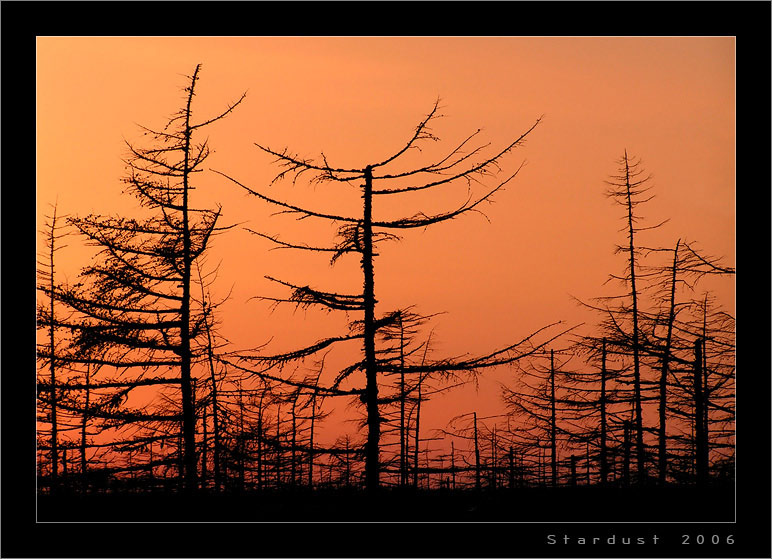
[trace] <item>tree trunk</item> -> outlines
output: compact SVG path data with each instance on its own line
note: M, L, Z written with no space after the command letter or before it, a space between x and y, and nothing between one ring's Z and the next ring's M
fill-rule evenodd
M537 485L539 486L546 485L545 481L545 477L543 465L543 457L542 448L539 440L537 438Z
M90 364L86 364L85 381L85 399L82 417L81 420L81 447L80 451L82 484L82 490L85 494L88 486L87 477L87 458L86 454L87 448L87 433L88 411L90 403L90 390L89 386L90 380Z
M264 412L263 407L263 393L261 396L258 412L258 423L257 430L258 428L257 439L257 487L260 492L263 488L263 416Z
M602 344L601 369L601 383L600 406L600 414L601 418L600 423L600 471L602 484L607 484L609 469L607 461L607 420L606 405L607 401L606 390L606 380L607 376L606 361L606 339L604 338Z
M309 488L313 487L314 452L314 432L316 409L316 400L318 391L315 390L312 396L311 405L310 431L309 446L309 461L308 482Z
M350 476L351 472L350 467L350 459L349 438L347 434L345 441L346 456L345 469L345 486L348 488L350 485Z
M589 486L591 482L591 466L590 447L589 440L586 444L586 484Z
M378 405L377 366L375 348L375 329L374 262L372 219L372 167L366 166L364 174L365 180L363 197L364 201L364 212L362 224L362 255L361 262L364 278L363 294L364 304L364 342L366 385L365 393L366 399L368 433L365 454L365 469L366 487L368 491L375 491L379 483L379 454L380 420Z
M424 451L424 455L426 471L426 488L427 490L431 489L430 464L429 453L428 442L427 446Z
M703 326L702 353L703 385L702 383L703 405L703 433L705 444L706 462L709 462L710 448L709 411L710 403L709 378L709 373L707 361L707 321L708 301L706 292L704 303Z
M239 429L237 451L238 451L239 485L240 492L243 492L245 488L245 465L246 443L244 416L244 409L243 390L241 380L239 380L237 385L238 391L239 415Z
M182 418L182 432L184 441L183 456L185 490L190 492L196 489L195 420L192 400L193 396L191 366L190 318L192 255L189 216L189 184L191 139L192 131L190 122L191 112L191 105L198 73L200 66L197 66L193 74L185 111L184 148L182 219L183 223L183 243L182 290L180 338Z
M207 336L207 356L209 368L211 384L212 408L213 430L213 470L215 491L219 491L221 487L220 458L220 452L221 448L219 422L217 381L215 371L214 360L213 343L208 315L212 307L206 301L207 299L203 283L201 279L201 289L202 298L206 307L204 322L204 326ZM198 272L200 279L201 277L199 268Z
M707 482L708 466L707 438L705 431L703 407L704 407L703 381L702 368L703 363L702 350L703 340L698 338L695 342L694 375L694 392L695 404L694 421L695 443L695 460L697 481L698 485L703 485Z
M555 387L554 351L555 350L551 350L551 364L550 373L551 395L551 425L550 434L551 456L551 481L552 487L557 487L557 459L556 436L556 410Z
M297 422L296 406L298 397L296 393L293 402L291 413L292 420L291 443L291 469L290 486L294 489L296 482L296 444Z
M455 452L454 443L451 439L451 477L452 489L456 490L455 489L456 482L455 459Z
M570 459L571 477L571 483L572 487L577 487L577 471L576 464L577 458L575 455L571 455Z
M419 372L418 391L418 396L416 406L415 436L414 439L414 475L413 486L418 489L419 453L420 429L420 414L422 395L422 379Z
M275 467L276 483L277 489L281 484L281 452L280 429L281 418L280 413L280 405L277 408L277 416L276 439L276 452Z
M204 406L202 410L202 434L203 440L201 464L201 477L200 482L202 490L207 488L208 474L208 434L206 406Z
M402 322L402 317L400 314L400 408L400 485L404 487L407 483L407 447L406 449L407 435L405 421L406 393L405 388L404 357L404 326Z
M57 406L56 373L55 354L56 356L55 333L55 298L54 291L55 287L54 268L56 209L55 205L53 213L51 224L49 263L50 267L50 282L49 286L50 292L49 300L51 325L49 330L50 364L50 387L51 410L51 462L52 466L51 475L51 491L55 493L58 483L58 429Z
M628 158L626 150L624 157L625 169L625 185L627 192L628 225L629 237L629 258L633 329L632 336L633 354L634 391L637 475L639 484L642 484L645 478L645 460L643 440L642 407L639 346L638 301L636 284L633 205L630 178L630 171Z
M491 473L491 487L494 491L497 487L497 463L496 440L496 431L494 426L491 439L492 454Z
M475 462L475 488L478 492L481 488L481 482L480 459L480 455L478 442L478 438L477 415L474 411L474 440Z
M624 452L623 475L623 482L626 487L630 484L630 472L631 450L631 422L626 420L624 423Z
M515 471L514 462L513 449L510 445L508 454L509 470L509 488L512 489L515 487Z
M678 251L680 243L679 238L674 251L674 256L672 268L672 274L670 294L670 307L668 315L668 322L659 388L659 413L658 476L659 482L662 486L666 483L667 471L667 443L666 422L667 416L666 412L667 400L667 380L670 356L673 326L675 319L675 295Z

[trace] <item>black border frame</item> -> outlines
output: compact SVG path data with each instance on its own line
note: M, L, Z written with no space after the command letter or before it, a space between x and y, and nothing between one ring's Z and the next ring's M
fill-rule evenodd
M2 415L2 532L1 557L398 557L772 557L770 538L770 315L769 211L770 207L770 27L772 3L766 1L662 2L59 2L5 1L0 6L2 29L2 145L6 165L1 168L4 187L0 191L2 259L5 266L0 285L6 304L2 308ZM355 524L41 524L35 523L34 454L34 394L27 393L26 368L36 347L26 328L32 328L32 302L34 239L18 238L35 218L35 112L35 37L41 35L253 35L654 36L736 36L737 46L737 209L742 218L737 220L739 347L738 433L737 520L736 524L596 524ZM659 534L661 546L546 546L546 534L605 538L614 532L619 537L648 537ZM680 534L734 535L733 546L682 546Z

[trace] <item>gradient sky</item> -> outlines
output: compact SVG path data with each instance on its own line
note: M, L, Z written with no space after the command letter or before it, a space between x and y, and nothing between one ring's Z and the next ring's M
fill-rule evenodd
M504 173L528 161L518 177L484 209L487 219L473 213L423 231L408 231L401 242L383 245L376 263L376 292L381 310L414 304L421 313L446 312L434 320L436 357L485 352L521 338L544 325L563 319L569 325L595 320L571 300L618 293L604 280L624 269L623 257L613 255L614 244L623 241L621 209L604 196L607 181L625 148L652 174L654 199L640 209L650 225L671 219L662 229L639 236L643 245L672 247L678 238L694 241L707 253L735 265L735 40L731 37L648 38L478 37L229 37L225 38L83 37L38 37L37 42L37 231L51 204L58 200L60 214L127 214L136 208L135 198L120 195L125 141L142 139L136 124L160 128L181 105L186 79L197 63L203 64L193 114L212 117L247 90L247 98L233 115L207 129L214 152L207 165L265 192L277 169L253 142L315 158L322 150L333 165L361 167L398 151L439 96L444 116L432 128L443 141L425 147L426 158L449 149L477 128L493 149L507 144L544 116L525 144L504 161ZM328 321L303 320L303 312L275 311L249 297L281 294L262 277L267 274L331 291L336 277L355 287L360 281L352 261L330 268L324 259L286 251L268 251L271 245L239 228L215 240L208 263L222 262L216 291L222 295L234 288L222 316L222 332L238 349L270 342L278 352L337 331ZM332 228L298 226L212 172L201 174L193 200L202 206L223 205L223 223L239 223L289 241L331 240ZM430 402L425 409L435 428L444 426L444 417L468 412L499 413L497 382L512 373L498 371L475 392ZM293 193L288 183L269 188L277 196L320 208L354 207L359 195L333 186L306 187L302 182ZM440 198L410 197L375 218L453 208L465 200L465 192L452 191ZM58 270L74 279L87 253L73 240L57 262ZM734 313L734 282L726 279L709 284L726 310Z

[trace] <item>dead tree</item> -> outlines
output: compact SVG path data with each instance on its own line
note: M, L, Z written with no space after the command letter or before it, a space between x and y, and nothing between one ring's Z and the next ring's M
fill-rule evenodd
M304 409L310 407L310 415L306 418L310 422L309 431L308 456L308 487L314 486L314 464L316 451L315 444L315 429L318 422L327 416L321 411L324 399L317 387L312 391L304 405ZM319 367L319 371L312 383L317 386L324 369L324 359L322 359Z
M716 258L704 255L690 243L679 238L674 248L648 248L639 243L638 232L659 227L663 222L651 227L642 227L638 206L654 197L648 195L650 176L644 176L640 163L625 152L620 162L620 171L609 183L608 196L624 208L626 243L617 247L617 252L626 256L626 273L620 276L612 275L610 279L618 280L628 291L623 295L597 298L603 305L584 305L603 314L602 335L586 337L582 343L587 348L594 347L595 354L599 353L601 339L608 344L609 352L619 356L628 355L631 360L632 378L628 381L620 379L619 384L629 384L632 388L631 406L632 412L631 422L637 465L637 481L642 484L646 477L646 447L643 438L645 432L655 432L657 437L657 466L659 483L665 483L668 475L668 442L672 437L668 416L683 411L680 403L669 404L670 394L689 384L687 391L694 396L694 385L680 381L678 371L691 369L694 337L688 331L683 315L693 307L692 301L678 297L683 289L693 290L698 280L708 275L734 274L734 269L723 264ZM658 401L658 425L656 431L643 428L643 404L649 401ZM668 262L651 265L648 260L661 252L669 256ZM645 378L644 371L651 375L651 379Z
M538 357L547 363L540 364L537 357L532 358L527 366L519 364L520 373L514 386L502 386L502 397L513 423L528 427L516 432L509 429L509 434L516 440L520 446L530 450L534 448L541 454L541 441L547 441L550 455L550 485L555 488L559 482L558 463L558 447L566 447L575 436L573 421L580 419L581 415L576 408L577 401L573 396L566 382L571 375L564 367L571 358L565 359L556 364L554 349L547 354L543 354Z
M735 321L733 317L719 308L712 307L709 294L705 293L703 300L694 302L695 326L701 326L698 339L702 342L701 350L702 360L701 402L702 414L701 418L695 411L695 416L704 424L700 432L703 438L702 453L708 476L712 467L722 461L728 463L733 460L734 452L735 408Z
M665 484L667 475L667 407L668 377L673 337L673 328L676 316L676 291L678 267L678 254L680 243L679 238L673 251L673 260L669 294L669 300L667 318L667 324L662 359L659 392L659 422L658 471L660 484Z
M57 206L54 204L52 214L48 219L44 233L47 252L44 260L38 261L38 289L47 300L47 306L39 302L37 311L38 319L37 323L38 329L46 330L46 337L45 344L39 344L38 351L38 359L47 365L48 383L47 400L48 414L47 418L50 425L50 450L51 470L50 475L52 492L57 487L59 467L58 402L57 384L62 380L58 376L59 363L57 359L61 349L57 334L57 318L56 314L57 300L57 286L55 274L55 253L63 247L59 242L67 233L57 215Z
M606 195L625 209L625 229L627 237L627 244L617 246L617 252L626 255L627 270L624 276L611 276L627 284L629 291L629 306L626 310L631 323L631 331L625 334L628 338L633 361L633 382L634 424L638 482L642 484L646 478L641 379L640 314L639 308L638 263L639 248L636 243L636 234L644 230L660 227L664 222L652 227L641 227L637 225L641 218L635 209L641 204L651 199L653 196L646 197L651 187L647 184L651 175L645 175L639 161L630 158L625 150L620 162L619 174L615 176L608 183L610 187Z
M201 299L196 302L202 310L201 323L201 329L203 333L202 339L193 338L192 342L197 344L196 353L201 354L205 359L204 363L208 370L208 382L200 383L209 388L208 393L199 399L203 410L203 428L207 428L205 409L207 405L211 403L212 429L213 441L212 448L213 478L215 491L219 491L222 485L221 464L222 437L221 418L223 411L223 407L218 394L219 387L225 375L222 370L218 372L217 352L227 342L218 334L216 313L217 309L226 299L214 303L208 286L214 281L211 277L216 275L216 269L205 277L201 269L201 262L196 259L195 264L198 285L200 289ZM204 435L203 448L207 452L207 439ZM205 469L202 482L206 483Z
M640 224L642 218L637 207L654 198L649 193L651 176L646 174L639 160L629 156L626 150L619 161L619 171L607 183L609 187L605 195L623 208L623 232L626 238L624 244L616 245L616 253L625 255L625 272L621 275L611 274L609 279L618 281L625 290L624 295L595 298L601 305L582 304L605 315L601 327L603 334L595 338L596 342L605 337L609 349L618 354L628 353L632 361L631 368L632 377L629 382L632 387L632 435L635 441L635 450L637 482L642 485L646 478L646 448L644 440L643 402L657 398L642 392L657 385L642 377L642 371L646 369L643 360L645 356L642 334L642 325L644 310L642 302L643 282L651 278L652 273L641 270L642 249L638 236L641 232L659 227L668 221L645 227Z
M735 323L733 317L719 308L712 307L707 292L702 300L691 301L687 319L678 321L679 345L673 355L670 379L668 411L673 418L672 422L676 431L671 437L675 441L669 460L673 462L670 473L678 480L687 481L695 480L703 485L709 476L712 463L730 463L734 454L735 387Z
M705 485L708 475L708 436L704 416L704 411L707 407L705 403L705 391L703 387L703 339L697 339L694 345L694 368L693 385L695 406L694 407L695 458L697 485Z
M573 441L585 444L589 463L591 458L589 447L596 445L599 480L601 484L609 483L614 459L615 441L620 441L626 420L622 418L625 411L629 411L629 404L632 400L628 384L624 380L629 373L630 364L625 362L626 355L613 346L610 349L606 337L586 335L579 337L571 349L584 358L586 364L578 371L567 372L564 378L564 385L570 392L570 397L565 398L566 403L577 411L580 420L573 431Z
M87 216L68 220L90 243L100 249L98 257L81 272L81 282L62 293L63 300L80 314L81 319L68 325L76 330L79 346L86 348L95 344L110 343L114 349L100 361L85 360L90 363L136 371L135 381L143 380L148 370L165 369L171 373L156 379L158 384L177 385L183 468L186 488L192 490L197 486L193 365L203 357L195 351L193 340L204 334L203 325L207 319L207 310L193 307L194 265L206 251L212 236L223 229L217 225L221 210L199 209L192 204L193 178L198 173L210 152L207 141L197 142L198 133L205 127L223 119L243 100L243 96L217 116L196 121L193 116L193 101L200 70L197 65L186 88L184 105L160 131L141 127L151 141L147 148L128 143L126 191L137 197L140 204L152 212L152 216L143 220L120 217Z
M647 256L657 253L672 253L672 261L662 265L651 265L643 267L652 278L653 302L656 306L652 312L642 313L642 330L644 337L640 350L660 362L659 392L658 470L660 484L665 484L667 476L667 444L668 394L672 387L670 369L674 360L678 360L677 354L681 353L681 364L692 343L682 339L685 329L679 317L694 307L693 301L677 296L684 291L693 292L698 284L705 276L728 275L734 274L734 269L724 265L715 257L703 255L692 243L678 239L673 249L644 249ZM708 333L702 332L703 337Z
M294 186L300 178L309 177L311 182L328 185L355 185L360 191L362 202L361 215L341 215L299 206L278 199L222 173L224 177L259 199L298 219L315 219L339 224L337 243L332 246L313 246L287 241L259 232L253 232L273 242L277 247L330 254L332 264L345 255L358 255L362 286L362 292L347 293L319 289L306 284L267 278L291 290L291 297L271 299L278 303L284 302L360 315L361 319L350 321L350 333L337 337L327 338L297 351L273 356L238 355L255 373L264 374L293 360L303 358L336 344L354 341L361 343L361 359L343 370L321 390L326 394L358 397L365 410L367 436L365 447L366 486L374 490L379 484L382 403L394 400L381 394L383 374L428 375L453 375L472 374L486 368L512 362L533 350L532 336L481 357L444 359L419 365L403 365L379 358L377 343L380 330L395 322L405 309L380 314L376 312L375 268L376 250L383 242L397 239L396 232L423 228L450 220L471 212L477 212L516 177L520 168L502 179L497 177L502 159L525 141L538 122L500 150L486 156L484 146L472 147L479 131L472 133L448 153L428 164L405 171L397 168L402 156L418 147L422 142L437 140L428 127L439 115L436 102L429 114L421 121L408 141L391 155L358 167L340 167L331 164L323 153L320 162L258 144L258 149L275 158L281 170L272 182L290 178ZM470 188L486 179L495 179L493 186L448 211L431 215L420 212L408 217L386 220L378 217L376 203L382 199L461 184ZM362 374L357 385L355 373Z

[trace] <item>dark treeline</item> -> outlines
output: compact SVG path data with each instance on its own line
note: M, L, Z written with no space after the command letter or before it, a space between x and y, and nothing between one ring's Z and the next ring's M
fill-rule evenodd
M45 228L46 250L39 260L38 305L38 488L41 495L177 493L250 494L258 492L406 488L413 490L499 492L521 489L589 486L629 488L715 485L734 477L734 320L703 287L705 277L735 273L682 236L668 246L646 247L647 224L638 211L651 196L649 180L639 162L624 152L607 194L620 207L619 272L609 276L617 291L580 305L598 316L590 334L552 324L481 356L436 357L428 324L432 318L409 307L385 310L377 306L377 259L379 248L409 232L477 212L519 173L501 174L505 159L524 143L540 121L492 153L474 131L439 159L405 169L401 157L434 139L430 125L441 113L437 102L404 144L387 157L348 169L257 144L258 150L274 158L279 170L274 181L358 187L362 212L338 215L285 202L218 170L226 186L248 191L255 201L297 218L335 223L338 235L328 244L288 241L263 230L251 232L297 254L327 253L332 264L354 270L363 289L353 293L338 287L312 287L307 279L267 278L287 295L262 298L274 304L319 309L346 317L346 331L278 355L262 348L233 348L221 333L221 300L214 297L217 269L206 262L210 240L232 228L220 223L221 208L198 208L194 186L210 150L200 131L237 111L244 94L218 114L199 119L193 109L200 67L196 67L185 90L185 103L162 129L142 128L146 145L127 144L125 194L137 197L144 217L62 216L55 206ZM494 367L507 368L511 380L501 386L502 415L488 416L485 410L461 409L443 430L422 426L422 403L471 382ZM470 196L457 206L431 215L417 208L387 222L374 217L380 200L398 198L408 208L411 193L456 185L468 186ZM99 251L73 284L59 280L56 251L82 239ZM319 437L332 411L341 409L359 422L359 431L330 442ZM350 361L342 366L328 356L340 347Z

